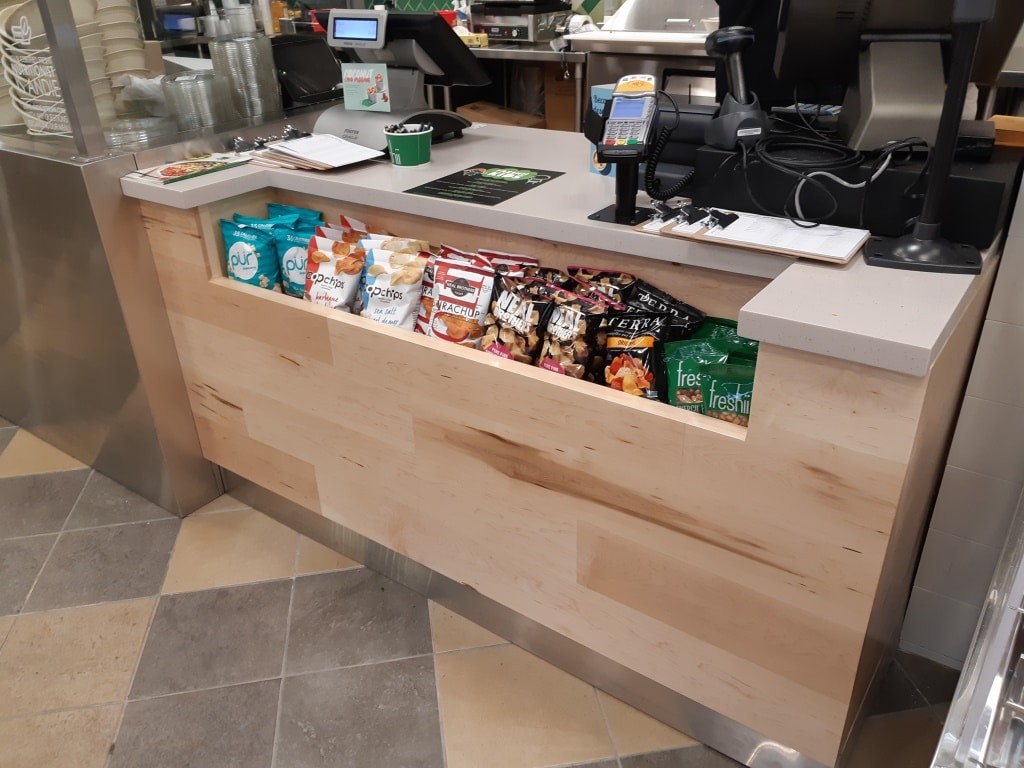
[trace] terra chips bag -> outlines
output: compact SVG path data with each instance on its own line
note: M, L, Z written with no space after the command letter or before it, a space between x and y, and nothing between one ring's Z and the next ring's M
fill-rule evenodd
M330 307L351 313L366 257L365 251L356 245L320 237L313 237L308 244L304 298L315 304Z
M701 388L706 415L742 426L748 426L754 383L755 367L747 365L706 365L702 372Z
M267 207L268 211L268 217L274 217L288 215L298 215L300 223L315 226L323 223L323 213L305 208L278 203L268 203Z
M694 412L703 413L704 409L701 383L704 367L714 364L723 364L728 362L728 351L712 341L688 340L665 343L664 350L667 398L670 405Z
M669 332L668 340L673 341L688 339L700 328L706 317L704 312L683 302L671 295L642 280L637 280L633 287L628 306L641 311L656 312L667 312L673 315Z
M228 276L241 282L272 290L278 287L280 279L280 267L276 247L272 233L226 220L221 220L220 224L223 238Z
M383 324L408 330L414 330L421 297L423 276L428 254L412 253L400 253L376 247L368 252L362 284L362 306L360 312L362 316Z
M433 300L430 323L430 335L466 346L478 347L484 332L484 324L489 308L494 285L494 270L485 267L438 257L434 273Z
M607 352L604 379L605 384L614 389L650 399L664 399L664 388L663 343L667 335L672 316L668 313L627 312L611 311L608 316L607 327Z
M541 333L552 305L550 301L540 296L532 295L514 280L506 278L499 281L499 285L495 288L490 310L485 320L486 326L480 349L502 357L531 365L536 361L541 345Z
M286 294L300 298L304 296L306 280L309 242L315 237L315 230L311 228L300 228L294 229L278 228L272 231L280 264L282 288Z
M604 324L607 307L601 303L546 283L546 288L539 294L547 297L552 304L544 330L543 342L537 365L549 371L589 381L598 381L604 358Z

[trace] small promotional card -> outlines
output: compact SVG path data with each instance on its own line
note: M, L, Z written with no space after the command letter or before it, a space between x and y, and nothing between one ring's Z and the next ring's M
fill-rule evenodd
M353 110L387 112L391 112L390 95L386 64L342 63L342 80L344 92L345 110Z

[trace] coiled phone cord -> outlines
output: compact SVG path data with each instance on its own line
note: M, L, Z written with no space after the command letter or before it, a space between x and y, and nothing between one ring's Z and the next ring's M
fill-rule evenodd
M646 193L652 200L665 201L677 196L693 179L697 170L692 168L689 172L675 184L666 189L662 189L661 182L657 177L657 166L662 155L670 142L672 134L678 126L681 118L678 106L672 97L666 91L659 91L659 95L665 96L672 105L675 112L675 121L671 127L665 127L660 130L649 155L646 161L644 180Z

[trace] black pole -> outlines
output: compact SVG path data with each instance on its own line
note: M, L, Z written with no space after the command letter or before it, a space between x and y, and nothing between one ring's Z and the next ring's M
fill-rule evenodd
M636 202L639 178L638 173L639 161L620 161L616 167L616 182L615 223L622 224L635 224L636 212Z

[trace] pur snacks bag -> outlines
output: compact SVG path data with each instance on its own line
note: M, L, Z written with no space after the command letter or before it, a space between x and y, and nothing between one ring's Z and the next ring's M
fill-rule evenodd
M316 226L323 223L323 214L320 212L300 207L277 203L268 203L268 217L274 217L292 215L297 215L301 223Z
M755 367L748 365L723 364L706 366L702 372L701 387L706 415L746 427L749 423L750 410L754 383Z
M664 386L663 343L667 335L672 316L668 313L627 312L611 311L608 316L607 327L607 351L604 381L611 388L650 399L664 399Z
M320 237L313 237L308 244L304 298L312 303L337 309L347 312L351 312L357 294L367 253L356 245Z
M717 341L729 351L731 356L752 359L756 359L760 342L755 340L740 336L737 331L738 322L732 320L714 317L708 317L704 323L693 335L692 339L712 340Z
M697 413L704 413L704 404L701 383L705 366L728 363L729 352L713 341L692 340L665 343L664 351L668 404Z
M272 233L226 220L221 220L220 224L224 243L228 276L241 282L272 290L277 288L280 280L280 267L275 243Z
M607 310L606 305L546 283L546 289L540 293L550 300L552 305L545 325L542 345L537 365L549 371L589 381L598 381L604 358L604 323Z
M618 303L625 303L630 296L632 287L636 282L636 277L631 274L614 270L602 270L594 268L579 266L569 266L567 270L569 275L586 284Z
M367 253L361 293L362 305L360 312L362 316L383 324L408 330L414 330L421 297L423 276L428 254L401 253L376 247Z
M640 311L657 312L667 312L673 315L668 338L671 341L690 339L703 324L706 316L702 311L679 300L669 294L642 280L638 280L634 285L627 305Z
M293 228L299 223L299 216L295 215L288 215L271 218L264 218L247 216L235 213L233 217L234 222L240 224L266 230L272 230L279 227Z
M533 296L514 280L501 279L495 289L488 314L485 320L486 326L481 343L481 350L501 357L532 365L536 361L541 345L541 333L552 306L551 302L542 296Z
M315 236L315 230L311 227L293 229L277 228L272 231L280 264L282 288L286 294L301 298L305 295L309 243Z
M429 330L429 335L466 346L479 347L493 291L495 275L491 268L438 257L434 271L433 300Z

